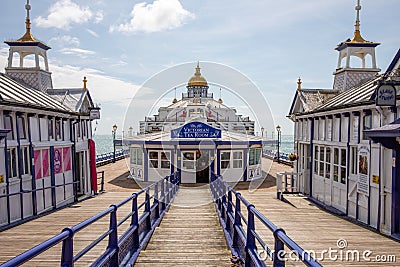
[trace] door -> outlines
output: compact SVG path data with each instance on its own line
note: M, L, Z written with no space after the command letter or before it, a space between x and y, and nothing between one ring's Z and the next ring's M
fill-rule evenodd
M209 183L210 172L209 151L205 150L192 150L190 151L182 151L181 154L182 161L181 165L181 179L182 183Z
M87 158L87 156L85 152L79 152L77 153L76 154L76 178L78 182L77 187L77 191L78 195L83 195L90 191L87 189L89 188L88 181L87 177L88 177Z
M209 151L203 151L197 150L196 153L196 183L209 183L210 174L209 170L210 166L209 157Z
M196 183L196 151L182 151L181 154L182 161L181 165L181 182L184 183Z

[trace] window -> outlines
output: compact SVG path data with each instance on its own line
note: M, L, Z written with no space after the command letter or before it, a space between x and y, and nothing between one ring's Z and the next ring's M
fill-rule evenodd
M19 136L20 139L26 139L26 135L25 122L25 118L21 116L18 116L17 119L17 129Z
M61 120L56 120L55 128L55 132L57 140L62 140L62 125Z
M252 148L250 149L249 150L249 165L256 165L260 164L261 160L261 148Z
M22 165L22 175L30 174L30 166L29 147L21 147L21 153L22 161L21 159Z
M149 157L150 167L154 168L158 168L159 164L158 166L158 152L152 151L149 152Z
M358 152L357 147L351 147L350 150L350 173L355 175L356 173L357 175L357 156Z
M242 168L243 166L243 155L242 151L236 151L234 152L233 153L233 168Z
M131 158L131 164L137 164L137 148L131 148L131 155L130 160Z
M363 116L363 130L370 130L372 127L372 115L370 114ZM364 140L368 139L363 131L363 138Z
M347 174L346 176L347 153L346 149L334 148L334 158L333 165L334 163L333 169L334 167L333 179L335 182L339 182L343 184L346 184L346 180Z
M341 180L339 181L343 184L346 184L346 168L347 158L346 149L341 149L341 176L340 174Z
M7 133L7 140L12 140L14 139L13 128L12 116L10 115L5 115L4 118L4 125L5 129L7 129L11 131Z
M319 171L318 175L320 176L324 176L324 159L325 147L320 147L319 162Z
M339 176L339 150L338 148L334 148L334 169L333 180L336 182L338 182Z
M195 164L195 156L194 152L182 152L182 165L184 169L194 169L195 167L194 162Z
M318 158L319 160L319 146L315 146L314 151L314 174L318 175L319 169Z
M80 138L81 136L81 124L79 121L76 125L76 129L77 137Z
M325 178L330 179L331 177L331 172L330 174L331 166L331 149L330 147L326 147L325 164Z
M230 152L221 152L221 169L226 169L230 167Z
M49 140L52 139L54 139L54 122L52 118L49 118L48 121L48 130Z
M170 167L170 152L161 152L161 168L164 169L169 169Z
M17 176L17 171L18 167L17 162L17 152L16 148L9 148L11 149L7 149L8 163L8 172L9 178L16 178Z

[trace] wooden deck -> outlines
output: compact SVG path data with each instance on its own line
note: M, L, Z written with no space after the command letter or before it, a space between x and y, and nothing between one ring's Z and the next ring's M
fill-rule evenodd
M285 197L289 200L290 204L276 199L276 188L274 185L274 179L270 176L259 189L253 192L249 192L244 184L238 186L240 193L261 212L276 225L284 229L288 235L303 248L306 250L315 250L318 260L323 266L400 266L400 243L382 235L371 231L337 216L331 214L321 209L306 199L299 197ZM339 252L333 252L331 257L337 256L338 260L331 260L328 253L324 254L324 259L321 260L322 251L331 249L341 251L337 245L338 240L345 240L347 244L346 248L342 249L343 253L343 260L339 260L341 256ZM259 222L256 226L257 231L261 231L262 235L265 239L271 241L267 244L273 249L272 234L262 225ZM395 255L397 262L374 262L377 255ZM360 261L351 260L351 255L347 256L350 260L346 261L346 252L358 250L360 254ZM373 253L369 256L370 262L363 260L363 252L369 250ZM301 263L288 261L285 266L305 266Z
M106 192L95 197L75 204L71 206L41 217L4 231L0 233L0 263L4 262L59 233L66 227L72 226L106 209L112 204L116 203L132 194L140 189L132 180L127 180L127 169L124 160L108 165L97 169L100 170L105 170L105 188ZM109 217L106 217L99 222L93 225L89 228L83 230L76 235L77 244L74 248L75 251L81 250L97 237L95 233L106 230L109 224ZM57 246L31 261L25 266L59 266L61 246ZM105 248L106 242L94 250L86 257L82 258L75 266L88 266L96 256L100 255L100 250ZM119 212L126 214L131 206L125 205ZM137 200L142 202L142 199Z
M135 266L230 266L230 260L231 254L227 247L223 231L220 226L214 204L213 204L208 186L194 187L186 187L182 186L168 212L163 219L160 225L155 231L146 249L141 251Z
M326 253L321 263L328 266L400 266L400 243L328 213L320 209L305 199L297 198L291 199L291 205L276 199L276 192L274 176L277 171L291 171L290 167L276 164L263 159L265 171L270 170L271 174L255 192L249 192L245 183L237 185L238 190L268 218L278 226L284 228L289 236L306 250L314 250L318 253L325 249L337 249L337 239L343 239L347 240L347 247L343 250L359 250L362 258L362 252L366 250L372 250L371 258L377 255L396 255L397 263L389 263L342 261L331 261ZM182 188L173 205L157 229L146 250L142 252L136 266L208 266L229 266L230 253L227 249L209 193L205 190L194 191L196 188ZM105 193L56 212L36 219L0 233L0 262L3 262L61 232L63 228L74 225L105 209L111 204L128 197L132 193L141 188L131 181L126 179L127 169L125 161L121 160L114 164L104 166L98 169L105 170ZM73 248L77 251L83 248L95 238L95 232L106 229L108 225L108 216L103 221L78 233L75 238L79 243ZM57 246L25 266L57 266L60 261L60 254L61 246ZM75 266L88 266L107 244L103 243L86 257L81 259ZM272 239L271 233L266 230L261 230L267 241ZM297 262L287 262L286 266L304 266ZM201 207L189 208L193 203L201 202ZM257 223L256 229L264 229L261 225ZM215 264L212 260L217 260L221 263ZM121 212L130 209L126 206Z

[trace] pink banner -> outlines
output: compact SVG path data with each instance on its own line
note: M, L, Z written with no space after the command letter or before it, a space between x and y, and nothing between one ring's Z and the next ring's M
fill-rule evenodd
M54 151L54 168L55 174L63 173L62 172L62 148L55 148Z
M41 156L41 151L39 150L35 150L34 153L34 158L35 174L35 178L38 179L42 178L42 168L41 159L40 154Z
M43 151L42 149L42 163L43 173L43 177L47 177L50 176L49 167L49 151L48 149L44 149Z
M71 160L70 147L66 147L64 148L63 149L63 158L64 168L64 172L67 171L71 170Z

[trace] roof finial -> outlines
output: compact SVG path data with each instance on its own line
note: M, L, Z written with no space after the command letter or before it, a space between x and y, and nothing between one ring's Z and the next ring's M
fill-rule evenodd
M360 0L357 0L357 5L355 8L355 9L357 13L355 25L355 30L353 38L351 41L351 42L364 43L367 41L363 39L360 32L360 11L361 9Z
M174 102L174 104L178 102L176 98L176 86L174 89L175 92L175 96L172 102L173 104Z
M197 63L195 75L197 76L201 75L200 70L201 68L199 66L199 60Z
M87 89L87 80L86 76L84 76L83 83L83 90L86 91Z
M218 100L218 103L222 104L223 102L222 98L221 97L221 93L222 89L220 87L220 96Z
M30 22L30 15L31 5L29 4L29 0L27 0L27 5L26 3L25 8L27 13L26 20L25 25L26 23L26 31L23 37L21 37L18 41L24 42L35 41L36 41L32 35L31 36L30 27L31 23Z
M301 79L299 76L297 84L298 85L297 90L300 91L301 90L301 86L302 82L301 83Z

